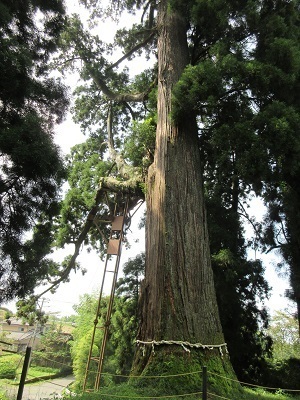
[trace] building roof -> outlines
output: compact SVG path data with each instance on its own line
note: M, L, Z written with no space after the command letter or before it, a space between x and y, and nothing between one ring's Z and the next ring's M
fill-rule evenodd
M8 323L10 325L16 325L27 326L31 326L26 322L24 322L20 319L15 318L11 317L12 318L9 318L10 323L6 322L9 320L5 320L1 322L4 323Z

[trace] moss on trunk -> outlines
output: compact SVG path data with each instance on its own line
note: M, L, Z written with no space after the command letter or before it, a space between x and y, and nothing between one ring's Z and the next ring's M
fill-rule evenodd
M175 395L186 395L194 393L198 393L202 391L202 370L203 366L207 366L207 391L213 393L231 398L233 394L242 394L241 387L237 381L228 356L225 354L221 355L218 349L212 350L207 349L205 350L195 349L188 351L177 346L169 345L158 347L147 349L150 354L143 354L143 349L137 350L141 353L137 356L141 358L146 357L147 361L140 376L131 378L129 384L138 389L145 388L149 391L149 396L154 395L166 396ZM138 371L133 371L131 375L138 376Z

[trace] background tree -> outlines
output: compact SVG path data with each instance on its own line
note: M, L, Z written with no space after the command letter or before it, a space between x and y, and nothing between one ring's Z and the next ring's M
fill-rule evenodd
M95 295L85 294L81 299L80 303L74 307L76 314L77 312L76 323L76 328L73 333L73 341L71 344L71 352L73 365L73 369L76 381L76 385L79 387L81 386L85 376L86 364L87 359L91 341L92 327L90 321L94 319L96 314L97 300Z
M259 63L264 64L267 71L264 83L260 78L256 80L256 90L259 95L264 94L265 98L261 103L261 113L256 119L256 125L260 132L261 148L265 147L264 154L268 151L269 160L267 166L265 161L263 178L265 183L262 194L268 209L266 217L263 243L268 251L277 249L283 258L284 264L288 266L291 287L290 298L295 301L298 312L298 321L300 330L300 278L299 255L299 187L297 183L299 178L299 153L300 137L299 132L300 106L298 92L299 88L300 66L299 40L300 36L299 21L299 2L274 1L266 3L263 8L259 22L261 31L255 55Z
M129 259L123 266L123 271L124 277L119 278L117 284L117 300L112 318L112 334L111 341L117 364L117 370L119 374L129 375L131 369L136 346L135 341L139 322L138 317L138 302L140 294L142 279L144 275L145 259L144 253L141 253L133 259Z
M210 248L214 273L217 298L224 335L230 351L232 363L239 379L243 381L257 381L261 374L270 350L270 340L265 334L262 328L268 326L268 314L263 301L268 298L269 287L264 277L264 268L260 260L250 260L247 251L250 247L257 244L257 231L251 240L245 238L244 222L249 220L247 213L247 206L250 202L249 193L252 187L246 183L245 179L237 167L237 159L244 156L238 154L243 148L237 144L240 139L239 131L246 123L238 110L239 105L227 99L226 109L231 108L231 118L236 121L237 128L232 120L231 127L226 127L227 114L220 115L225 121L206 124L200 139L200 147L204 163L204 183L208 216L208 223L210 238ZM229 131L232 136L237 135L237 139L230 138L225 146L224 142ZM223 113L222 109L216 111L215 120L218 112Z
M0 22L0 59L1 67L0 90L0 140L1 162L0 194L1 198L0 215L1 258L0 277L1 282L0 301L32 293L37 281L45 277L54 264L46 258L50 251L50 244L52 239L51 228L51 220L58 210L58 194L59 186L65 176L64 167L61 155L53 140L53 126L62 120L68 103L65 88L57 79L50 77L49 63L53 54L57 49L59 34L63 26L65 12L62 1L11 1L2 0L0 4L1 13ZM31 240L28 232L34 228L34 232Z
M64 334L62 328L62 323L56 322L58 321L53 321L49 327L48 325L46 331L42 335L38 350L33 353L33 358L32 363L36 365L47 367L51 367L59 370L65 374L69 374L72 373L71 359L70 346L70 341L73 337L69 334Z
M119 382L120 378L115 377L116 374L128 376L131 368L135 347L135 339L138 325L137 314L137 300L135 292L127 291L126 285L122 287L124 283L119 281L118 288L119 292L126 291L127 295L118 295L115 299L109 334L109 338L104 365L104 373L109 373L104 378L104 384L115 383ZM95 317L98 299L97 294L83 296L80 303L76 308L77 315L76 320L76 327L73 333L73 341L71 344L73 364L77 387L81 388L85 377L87 359L90 348L92 331L92 326L91 322ZM105 323L108 298L104 296L101 306L100 325ZM102 331L97 330L94 345L94 354L97 354L102 343ZM90 373L87 378L87 387L94 387L94 378ZM139 262L130 261L130 269L132 269L132 265L140 265ZM136 270L132 284L136 284L135 278L140 274ZM90 369L96 366L91 364Z
M273 343L273 356L269 361L269 370L265 377L265 381L269 385L276 385L276 387L300 389L298 376L299 366L300 368L299 352L298 321L297 314L291 314L286 310L285 312L277 311L272 318L268 330L268 334L272 337Z
M290 358L299 358L299 347L300 345L298 335L298 331L297 320L294 315L291 315L285 312L280 311L276 311L271 321L268 331L273 340L273 354L274 360L282 360Z
M127 297L135 301L136 307L137 307L138 300L140 292L141 285L142 279L144 275L145 263L145 253L140 253L134 258L129 260L124 264L123 269L123 276L118 279L117 284L117 292L118 296L123 295L126 299Z

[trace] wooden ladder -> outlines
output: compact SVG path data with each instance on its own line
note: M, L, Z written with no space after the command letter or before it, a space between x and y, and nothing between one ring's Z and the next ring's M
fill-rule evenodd
M105 351L107 343L114 298L117 279L120 261L125 222L128 211L128 198L122 203L121 207L119 203L115 205L114 215L111 226L109 239L107 247L107 251L102 282L97 307L96 314L89 353L86 368L85 376L83 386L83 391L96 391L99 389L104 360ZM100 326L99 322L101 303L104 287L106 288L108 280L108 273L112 273L113 277L110 283L110 293L104 325ZM99 328L103 331L103 336L100 348L99 354L95 355L93 353L93 349L95 341L96 332ZM87 388L88 379L91 374L95 375L94 388L92 389ZM93 363L96 363L97 367L97 371L91 369Z

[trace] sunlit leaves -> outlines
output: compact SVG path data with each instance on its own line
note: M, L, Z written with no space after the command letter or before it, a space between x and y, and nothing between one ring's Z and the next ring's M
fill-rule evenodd
M292 315L286 312L276 311L271 321L268 331L273 340L273 350L274 348L273 356L275 360L285 360L291 357L297 358L300 350L299 338L298 323L296 318Z
M132 132L125 142L124 153L125 151L125 157L129 159L133 164L134 166L138 166L145 169L152 163L154 155L155 140L156 132L156 125L153 119L149 118L144 120L143 122L133 122Z
M113 374L128 374L131 365L134 349L134 340L137 328L137 299L119 296L115 298L109 333L109 340L106 347L106 355L104 365L103 372L109 372ZM76 322L76 327L73 334L74 340L72 344L72 354L74 371L77 385L82 384L85 374L88 355L91 344L91 338L93 327L93 323L96 314L97 300L98 296L95 294L89 295L87 294L82 297L79 305L74 308L77 313ZM105 322L107 306L109 301L109 297L103 297L100 306L100 313L98 317L98 326L103 326ZM97 329L94 342L93 355L99 354L100 348L103 338L103 330ZM92 387L96 378L92 373L88 375L87 387ZM108 383L107 379L109 380L118 378L103 375L103 380L104 384ZM94 369L96 365L95 363L90 363L90 370Z

